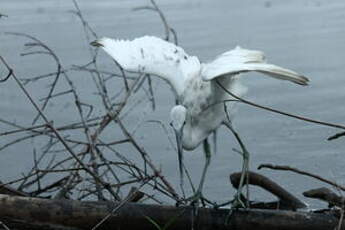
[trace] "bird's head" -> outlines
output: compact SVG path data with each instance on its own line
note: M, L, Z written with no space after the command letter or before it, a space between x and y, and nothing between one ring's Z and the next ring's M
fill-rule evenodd
M171 123L170 123L173 128L174 128L175 132L182 132L184 126L186 121L186 117L187 111L185 107L181 105L177 105L172 108L170 113Z
M172 126L175 133L178 150L179 155L181 155L183 150L182 151L183 139L183 129L186 123L186 120L187 110L184 106L180 105L179 105L172 107L170 114L171 120L170 125Z

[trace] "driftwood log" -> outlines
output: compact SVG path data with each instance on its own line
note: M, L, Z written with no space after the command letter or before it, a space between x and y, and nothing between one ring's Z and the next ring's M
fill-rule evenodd
M266 177L260 174L254 172L248 171L248 184L258 186L275 196L279 199L278 201L268 202L254 202L256 203L250 201L250 207L253 208L268 209L295 210L303 208L307 208L306 204L301 201L282 187L273 181ZM234 188L238 189L242 172L238 172L230 175L230 181Z
M168 229L191 230L194 223L194 229L203 230L228 229L254 229L259 230L263 229L268 230L272 229L307 230L321 230L334 229L338 224L339 218L330 213L295 212L291 211L251 209L247 210L239 209L232 212L227 225L225 222L226 218L229 213L229 209L210 209L200 208L198 211L198 216L193 219L192 216L193 211L191 207L181 207L165 206L130 203L126 203L101 224L97 229L139 229L144 230L148 229L152 230L157 229L149 220L149 218L162 227L169 222L172 222ZM4 195L0 195L0 221L7 225L11 229L91 229L118 206L119 203L113 202L85 202L70 200L55 200L14 196Z
M319 188L306 191L302 194L306 197L312 198L314 199L318 199L329 203L329 207L337 206L342 208L343 206L344 208L345 198L345 197L337 195L329 189L324 187L320 188Z

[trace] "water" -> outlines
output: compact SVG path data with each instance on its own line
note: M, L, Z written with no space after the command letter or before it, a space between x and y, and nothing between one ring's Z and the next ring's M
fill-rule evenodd
M158 1L167 18L170 25L177 31L179 43L188 53L196 55L204 62L237 45L247 48L263 50L270 62L295 70L308 76L312 82L309 87L303 87L251 74L244 77L244 83L250 88L247 98L257 103L299 115L336 123L345 123L344 89L345 31L344 2L340 0L326 2L317 0L235 1L220 0L216 1L197 0L189 1L164 1ZM329 143L326 138L338 131L335 129L303 122L241 104L235 124L251 154L251 169L255 170L260 163L267 163L288 165L321 175L342 184L345 171L344 148L344 138ZM29 2L22 0L18 1L2 0L1 12L10 16L0 20L0 30L26 33L34 35L49 45L57 54L66 68L74 64L84 64L89 60L87 44L79 20L68 11L75 9L71 1L34 0ZM99 35L104 36L124 38L134 38L146 34L163 36L163 26L156 14L148 11L132 11L133 7L148 5L149 1L119 1L107 0L99 2L89 0L80 2L80 6L87 20ZM241 157L230 149L238 147L232 136L223 127L219 133L219 150L217 155L213 156L204 191L212 200L223 201L231 198L233 191L228 181L228 174L241 169ZM161 167L163 172L177 187L178 183L177 166L177 156L164 133L158 126L151 123L143 123L136 132L136 136L142 145L150 152L155 163ZM44 56L20 57L25 39L1 34L0 39L0 53L14 66L18 76L25 78L53 71L56 66ZM0 85L0 117L29 127L35 112L13 81ZM34 142L26 142L9 148L1 152L1 180L5 181L18 177L32 166L32 150L27 145L40 145ZM155 92L158 106L154 114L150 110L148 104L142 104L128 118L127 123L135 123L145 110L145 120L157 119L167 124L169 110L173 104L173 96L168 86L158 79L154 79ZM301 198L304 190L324 186L317 181L294 173L263 170L263 174L268 176ZM52 101L48 114L57 126L67 121L78 121L78 114L66 112L73 109L73 101L62 98ZM90 87L90 79L79 73L73 73L73 79L83 100L93 104L97 102L94 93L96 88ZM204 161L200 147L196 151L185 153L185 161L197 185ZM28 88L35 99L47 95L47 84L29 84ZM106 54L101 54L101 67L111 71L113 67ZM267 196L261 191L252 192L253 197L260 199ZM0 144L7 143L12 137L1 137ZM132 149L125 145L120 150L131 153ZM321 203L303 199L315 207ZM0 124L1 131L12 129L5 125ZM102 114L100 108L95 113ZM118 90L114 84L113 91ZM58 89L63 89L63 83Z

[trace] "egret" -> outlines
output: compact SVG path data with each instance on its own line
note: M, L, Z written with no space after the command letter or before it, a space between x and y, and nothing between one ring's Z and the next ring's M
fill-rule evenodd
M191 151L203 143L206 160L199 186L193 197L201 197L205 176L210 160L210 149L207 139L210 134L223 124L232 130L228 112L232 116L234 109L234 102L227 106L227 112L224 108L224 102L233 99L223 88L240 97L246 92L246 88L239 81L240 73L255 71L280 80L287 80L300 85L307 85L309 79L291 70L267 63L263 52L255 50L250 50L237 47L220 55L210 62L202 64L196 56L190 56L180 47L154 36L144 36L133 40L118 40L105 37L92 42L91 45L102 48L108 54L126 71L149 74L160 77L169 83L176 97L177 104L170 111L171 123L175 133L178 151L180 175L182 180L182 165L183 149ZM247 164L245 156L243 164Z

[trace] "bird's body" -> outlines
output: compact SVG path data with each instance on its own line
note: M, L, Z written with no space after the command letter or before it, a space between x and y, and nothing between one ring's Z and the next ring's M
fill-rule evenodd
M158 76L164 79L170 83L180 105L184 106L187 111L182 138L183 148L189 150L195 149L210 133L218 128L225 119L225 115L224 108L221 102L229 98L229 95L217 85L216 79L226 88L233 93L241 97L246 90L238 81L238 74L242 72L257 71L278 79L287 80L303 85L307 84L308 79L290 70L266 63L263 53L259 51L243 49L239 47L224 53L219 56L213 61L209 63L201 63L197 57L188 55L182 48L158 38L150 36L145 36L132 41L122 40L115 40L108 38L102 38L94 42L94 45L102 47L105 51L119 63L124 70L132 72L146 73Z
M185 120L185 124L183 130L182 140L183 148L187 150L193 150L206 138L224 122L226 118L226 114L224 110L224 106L222 102L229 99L233 99L218 86L215 81L205 81L198 75L186 81L185 85L185 89L181 95L178 98L179 103L186 108L188 112ZM220 79L220 81L228 87L225 88L231 88L231 92L239 96L243 95L246 90L244 86L243 87L235 76L234 78ZM229 111L234 111L230 108L234 104L231 102Z
M241 96L246 92L246 88L241 85L239 81L240 73L252 71L258 72L271 77L283 80L287 80L302 85L307 85L308 79L305 77L293 71L271 64L266 63L263 53L259 51L243 49L239 47L219 55L216 59L208 63L201 63L197 57L188 55L182 48L161 39L150 36L145 36L131 41L117 40L106 38L101 38L90 44L101 47L104 50L126 71L155 75L164 79L170 84L176 96L178 104L172 108L170 115L171 115L172 125L175 131L179 151L180 171L182 176L182 149L191 150L195 149L199 144L203 142L206 155L206 162L201 182L198 191L201 195L202 186L209 161L209 146L207 142L207 137L223 123L229 124L226 119L227 117L223 102L230 99L234 99L225 92L222 87L236 95ZM230 114L234 111L233 107L234 103L227 105Z

